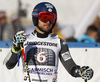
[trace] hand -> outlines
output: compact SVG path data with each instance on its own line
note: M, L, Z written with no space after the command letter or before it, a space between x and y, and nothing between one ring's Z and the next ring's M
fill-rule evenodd
M84 66L81 68L80 69L81 74L80 74L83 79L86 80L90 80L93 76L93 71L90 67L89 69L89 66Z
M12 52L18 54L16 53L20 53L21 49L20 46L20 44L23 45L23 43L26 39L26 37L27 36L23 35L24 31L21 31L17 32L13 39L13 41Z
M26 39L26 37L27 36L23 35L24 31L20 31L18 32L17 32L13 39L13 44L17 47L20 45L18 44L22 44Z

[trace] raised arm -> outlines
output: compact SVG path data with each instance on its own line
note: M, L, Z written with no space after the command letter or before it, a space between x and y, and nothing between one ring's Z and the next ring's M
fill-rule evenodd
M13 43L11 51L10 51L4 60L4 62L3 62L6 66L8 69L12 69L14 66L15 68L15 66L18 61L18 57L17 57L18 55L20 59L21 53L21 51L20 44L24 44L23 43L26 39L27 38L23 35L24 31L20 31L18 32L17 32L13 39Z

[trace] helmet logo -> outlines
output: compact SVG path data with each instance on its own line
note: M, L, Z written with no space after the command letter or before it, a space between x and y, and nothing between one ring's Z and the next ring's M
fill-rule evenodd
M37 17L38 17L39 13L35 12L32 12L32 16Z
M48 11L51 12L52 12L52 9L49 8Z
M53 5L49 4L45 4L46 7L49 8L53 8Z

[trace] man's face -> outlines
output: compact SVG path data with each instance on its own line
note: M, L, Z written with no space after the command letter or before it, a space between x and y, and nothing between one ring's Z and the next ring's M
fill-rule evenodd
M52 27L52 26L54 24L50 23L50 21L45 22L47 23L42 22L39 18L38 22L38 26L44 31L49 32Z
M92 38L96 39L97 41L98 37L98 32L92 32L90 36Z
M0 16L0 24L3 25L6 23L6 17L4 16Z
M16 26L18 25L18 21L17 18L14 22L13 20L13 25Z

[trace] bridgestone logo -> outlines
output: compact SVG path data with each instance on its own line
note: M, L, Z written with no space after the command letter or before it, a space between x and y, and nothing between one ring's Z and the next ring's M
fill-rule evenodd
M27 45L39 45L48 46L52 46L57 47L57 43L46 42L42 42L38 41L37 43L37 41L33 42L26 41L28 42L24 44L24 46Z

